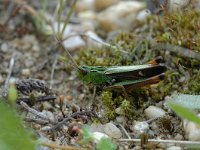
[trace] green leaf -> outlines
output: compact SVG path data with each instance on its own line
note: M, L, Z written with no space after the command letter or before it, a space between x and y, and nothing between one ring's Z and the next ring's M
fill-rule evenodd
M86 126L82 128L80 132L82 133L83 137L83 139L78 143L82 144L86 144L91 141L92 141L93 137L93 135L89 128L89 127Z
M31 138L31 134L26 130L24 129L21 118L18 115L17 117L17 113L13 110L9 106L4 104L5 103L0 102L0 115L1 113L0 122L0 150L35 150L35 145Z
M116 150L117 148L118 147L114 144L113 143L111 139L107 138L101 138L101 139L97 144L96 146L97 150Z
M198 124L200 125L200 118L194 113L190 111L186 108L182 106L179 104L175 103L171 101L168 101L168 104L171 109L179 116L183 118Z
M8 101L9 101L11 105L15 105L17 99L18 93L17 95L17 90L14 84L10 86L8 90Z

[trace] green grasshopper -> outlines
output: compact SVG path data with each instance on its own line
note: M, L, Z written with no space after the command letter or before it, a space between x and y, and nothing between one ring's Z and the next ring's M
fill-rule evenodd
M156 59L149 62L149 64L142 65L122 66L113 66L109 67L95 66L82 66L78 67L79 74L79 78L89 84L91 84L105 88L115 88L113 89L119 88L123 90L125 93L125 91L129 91L135 88L142 87L148 85L159 83L159 82L165 78L164 72L166 71L166 66L159 63L163 60L162 59L161 57L157 57Z
M164 72L166 71L166 66L161 63L162 61L162 57L158 57L151 61L147 64L142 65L122 66L112 66L108 67L100 66L78 66L74 61L68 50L64 47L62 43L60 41L60 44L62 47L67 53L72 62L74 63L75 67L78 71L78 76L80 79L88 84L92 84L99 87L106 89L122 89L126 97L127 95L126 91L130 91L135 88L139 88L145 86L158 83L162 80L163 80L165 76Z

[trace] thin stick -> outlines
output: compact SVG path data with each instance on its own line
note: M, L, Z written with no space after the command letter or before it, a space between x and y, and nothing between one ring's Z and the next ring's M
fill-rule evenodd
M25 102L21 101L20 104L23 108L24 108L29 112L41 118L49 121L50 123L55 124L55 122L51 121L47 116L42 113L37 111L37 110L34 109L29 107Z
M9 82L12 72L15 62L17 54L15 53L14 52L10 60L9 69L7 77L5 83L2 94L2 95L5 99L7 96L7 92L9 84Z
M42 143L41 145L49 147L55 149L68 150L90 150L86 148L77 147L69 146L62 146L52 142L53 143L49 143L45 142L46 143Z
M124 127L120 124L119 125L129 140L130 139L132 138L130 136Z
M198 141L184 141L172 140L168 140L154 139L148 139L148 142L165 143L169 143L182 144L190 145L195 144L196 145L200 145L200 142ZM139 139L120 139L116 141L120 142L141 142L141 140Z
M58 55L56 55L54 62L52 66L51 74L50 81L50 89L52 89L53 83L54 72L55 70L58 59Z
M91 116L91 114L94 115L94 113L90 111L80 111L82 112L77 112L72 114L72 115L68 117L63 119L62 121L58 123L54 126L52 128L45 130L47 131L52 130L53 131L59 128L67 122L78 116L84 115L89 116Z

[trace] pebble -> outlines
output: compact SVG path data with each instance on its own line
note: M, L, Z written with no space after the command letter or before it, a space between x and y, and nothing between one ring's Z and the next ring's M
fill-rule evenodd
M145 7L145 3L136 1L122 1L118 3L114 5L113 5L102 11L98 14L97 19L99 22L100 27L105 31L108 32L110 32L114 30L127 30L133 27L134 22L136 21L136 17L139 11L143 10Z
M200 141L200 135L199 137L200 133L200 125L195 124L194 122L189 122L191 121L184 120L183 123L184 130L185 132L185 136L188 140L195 141Z
M85 41L78 35L76 35L74 34L77 34L75 32L71 32L68 36L72 35L76 36L71 36L71 37L66 39L63 43L64 47L67 49L71 50L75 50L80 49L86 47Z
M134 136L135 138L139 138L142 133L147 133L149 130L149 124L146 122L145 121L141 122L136 121L134 124L135 125L133 125L129 128L134 132Z
M55 121L55 117L53 113L49 111L45 110L43 110L42 113L48 117L48 119L52 121L53 123Z
M183 136L181 134L177 134L174 138L174 140L183 140Z
M140 11L137 15L136 19L139 21L144 22L142 21L146 21L146 20L151 14L152 13L148 10L144 10Z
M165 115L165 111L162 109L154 106L150 106L144 110L144 112L147 118L150 119L161 117L163 117Z
M22 75L25 76L30 76L31 72L30 69L26 68L27 69L22 69L21 72Z
M96 1L92 0L79 0L81 1L77 1L75 8L75 13L77 13L77 14L84 11L91 10L95 10L94 6L94 2Z
M109 138L108 135L104 134L106 133L98 132L94 132L93 135L94 142L97 143L102 139L100 138Z
M90 128L91 132L102 132L103 134L104 130L104 125L100 124L92 123L94 124L91 124Z
M3 43L1 46L1 51L3 52L7 52L8 50L8 44L7 43Z
M170 147L165 150L181 150L182 148L178 146L170 146Z
M123 115L123 114L120 107L119 107L115 109L115 113L119 115Z
M119 0L95 0L94 5L97 11L103 10L104 9L119 2Z
M108 123L106 124L105 125L104 132L109 136L113 138L118 139L122 137L122 133L119 128L118 128L112 123Z
M117 116L116 119L117 122L121 124L126 124L126 123L128 119L124 116Z
M190 2L190 0L169 0L168 5L169 11L177 11L182 9L186 7L186 5L187 7Z
M100 48L104 45L101 44L105 42L94 32L92 31L88 31L85 33L88 37L86 43L87 41L88 48L98 48L96 47Z

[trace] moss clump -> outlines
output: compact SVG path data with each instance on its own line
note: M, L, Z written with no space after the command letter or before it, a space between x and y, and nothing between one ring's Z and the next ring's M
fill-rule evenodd
M105 116L106 114L106 118L110 120L110 119L114 119L116 115L115 110L115 104L112 98L112 93L107 91L103 92L102 92L101 96L104 107L105 107L106 112Z
M122 115L126 116L129 119L134 119L137 115L136 111L135 110L134 102L130 100L127 100L125 99L121 96L114 97L112 92L108 91L104 91L103 93L102 91L101 97L103 104L106 110L106 118L109 119L114 119L116 116L117 115L115 111L116 109L116 108L120 107L121 109Z
M131 105L130 101L126 100L124 100L121 105L120 107L123 115L129 119L136 119L134 118L138 115L137 114L134 107L132 106L134 105Z
M160 42L167 42L173 44L182 46L187 48L194 49L200 51L200 32L199 34L200 26L200 11L194 9L188 8L188 10L171 13L167 12L161 17L157 18L157 20L155 24L156 35L155 39Z

